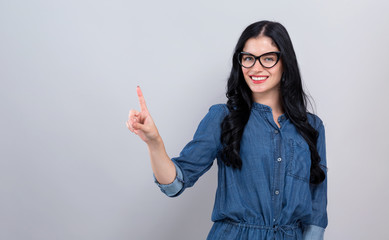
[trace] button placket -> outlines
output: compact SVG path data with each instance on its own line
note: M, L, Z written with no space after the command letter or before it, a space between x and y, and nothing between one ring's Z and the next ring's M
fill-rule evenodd
M283 189L283 185L281 176L283 176L283 172L282 155L281 157L282 149L282 138L281 127L279 128L273 128L274 145L275 149L274 156L273 154L274 160L274 184L272 188L274 216L273 220L274 224L276 220L280 215L281 210L282 206L281 191ZM279 120L280 124L281 126L281 120L280 122Z

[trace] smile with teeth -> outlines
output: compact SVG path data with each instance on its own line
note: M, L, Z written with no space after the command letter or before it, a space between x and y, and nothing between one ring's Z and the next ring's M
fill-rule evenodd
M252 79L258 81L264 80L268 78L266 77L259 77L251 76Z
M250 77L252 80L254 84L260 84L264 82L265 82L268 77L269 76L250 76Z

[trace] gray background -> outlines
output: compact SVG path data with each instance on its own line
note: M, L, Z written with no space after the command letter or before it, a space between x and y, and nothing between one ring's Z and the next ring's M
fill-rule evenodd
M179 198L171 199L162 194L153 181L146 145L124 127L130 108L139 108L135 88L141 84L151 113L166 144L170 157L176 156L192 136L199 122L212 104L225 102L224 94L233 49L240 34L247 25L258 20L266 19L279 21L286 26L293 40L305 84L316 103L316 113L324 120L326 129L329 173L329 225L326 231L326 239L386 239L389 194L387 189L388 149L388 92L388 3L384 1L180 1L10 1L0 0L0 7L0 228L0 239L20 240L85 239L205 239L212 224L210 220L216 186L216 165L201 178L194 188L188 189Z

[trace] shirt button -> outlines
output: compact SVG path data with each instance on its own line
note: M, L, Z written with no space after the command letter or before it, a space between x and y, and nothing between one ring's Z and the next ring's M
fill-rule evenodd
M277 161L280 162L282 161L282 158L278 158Z
M277 134L280 132L277 130L275 130L274 133Z
M277 191L276 189L275 194L278 195L279 193L278 189Z

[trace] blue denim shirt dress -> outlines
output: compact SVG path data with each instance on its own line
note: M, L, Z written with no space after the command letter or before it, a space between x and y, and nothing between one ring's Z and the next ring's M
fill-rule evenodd
M221 161L219 154L222 147L220 140L221 130L221 123L228 112L228 107L224 104L213 105L200 124L192 140L184 148L178 157L172 159L177 169L177 176L173 183L166 185L162 185L156 182L163 192L169 196L174 197L179 195L187 188L193 186L200 176L210 169L215 159L217 159L218 171L218 184L212 216L213 226L208 236L207 240L223 240L236 239L254 240L281 239L285 240L310 239L323 239L323 234L327 224L327 179L319 185L309 184L311 159L308 144L285 115L281 115L278 119L281 128L274 122L271 107L262 104L254 103L241 140L240 155L243 163L241 170L228 167ZM317 147L326 176L326 158L324 126L320 118L313 114L308 113L308 119L310 123L319 133Z

